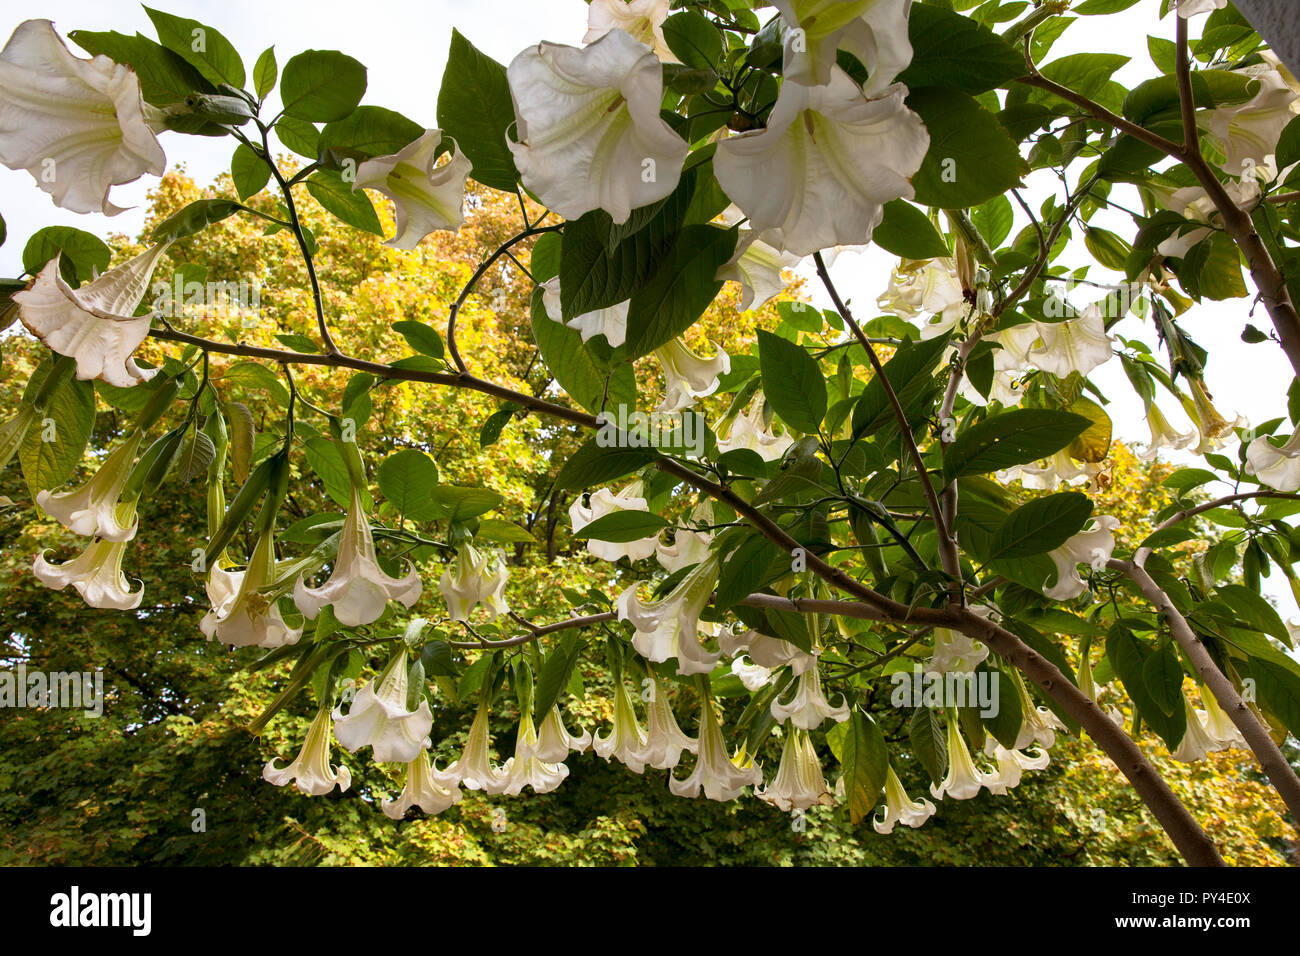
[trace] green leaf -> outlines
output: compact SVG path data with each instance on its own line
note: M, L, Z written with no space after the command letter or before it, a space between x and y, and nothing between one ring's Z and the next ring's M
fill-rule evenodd
M540 721L559 700L585 647L585 643L578 632L570 631L563 634L543 663L540 671L534 696L534 713Z
M463 521L476 517L499 506L505 500L500 494L484 488L468 488L440 485L430 492L432 520Z
M184 59L151 39L139 34L131 36L115 32L81 31L71 31L69 37L91 55L105 55L116 62L131 67L140 81L142 97L152 105L165 106L182 102L192 93L213 93L216 88L198 70Z
M934 371L948 344L947 336L939 336L923 342L909 343L899 347L894 356L883 366L884 380L875 375L868 383L854 408L851 420L854 438L870 436L895 423L896 418L884 384L886 380L893 389L909 420L912 420L934 389Z
M1186 708L1178 707L1168 714L1156 702L1148 691L1144 676L1147 659L1154 652L1144 647L1123 624L1116 624L1111 628L1106 641L1106 655L1141 716L1164 741L1171 750L1177 747L1186 732Z
M202 199L192 202L154 228L150 238L154 243L185 238L195 235L214 223L221 221L246 208L238 202L226 199Z
M966 16L933 5L917 4L912 7L908 21L909 35L913 53L910 65L897 79L911 88L943 87L973 94L995 89L1026 73L1025 57L1016 47Z
M271 178L272 171L269 165L260 155L247 145L239 144L232 157L231 170L233 184L241 200L245 200L264 189Z
M234 47L220 32L197 21L162 12L145 6L145 10L157 30L161 45L184 59L213 84L227 84L238 89L244 87L245 71L242 61Z
M909 723L908 734L912 750L935 784L941 783L945 776L948 760L946 737L945 732L936 715L929 707L917 707Z
M290 117L311 122L329 122L343 119L357 107L367 87L367 72L365 66L353 58L337 51L308 50L293 57L285 65L281 81L281 97L284 113Z
M1244 625L1269 635L1290 646L1291 638L1288 630L1277 611L1268 600L1243 585L1230 584L1217 587L1216 594L1239 615Z
M625 510L607 514L587 524L573 534L574 538L622 543L640 540L657 534L672 523L658 515L638 510Z
M1086 495L1076 492L1065 492L1034 499L1012 512L1005 520L993 537L990 560L1020 558L1048 552L1063 545L1068 539L1082 529L1093 512L1093 503Z
M1292 671L1273 662L1252 657L1251 671L1257 685L1258 696L1261 704L1287 727L1293 736L1300 737L1300 677Z
M946 484L962 475L987 473L1039 460L1065 447L1092 424L1087 418L1067 412L1045 409L1015 409L989 418L959 434L945 454L944 469Z
M254 91L259 99L264 99L274 87L278 76L278 68L273 46L263 51L259 56L255 64L253 73L254 79Z
M76 286L91 279L93 274L107 269L112 256L110 248L97 236L74 227L64 226L50 226L42 228L32 235L23 250L22 258L24 271L34 276L54 257L61 254L60 271L71 286Z
M416 449L404 449L386 457L376 470L375 477L380 489L399 513L417 521L421 520L420 516L430 509L431 494L439 483L438 467L426 454Z
M393 329L401 334L409 345L415 352L441 359L444 355L444 345L441 336L435 328L420 322L411 320L404 320L394 324Z
M817 435L826 412L828 399L825 380L818 363L805 349L794 343L762 330L757 332L763 390L770 405L781 418L792 427L807 434Z
M1220 479L1217 474L1206 469L1194 468L1181 468L1164 479L1162 485L1173 489L1181 494L1196 487Z
M56 489L70 478L82 458L94 426L95 414L95 398L92 382L74 379L70 367L64 378L54 386L44 410L33 420L22 441L18 453L23 474L33 499L40 491Z
M989 674L989 679L996 681L998 685L996 712L988 717L980 716L981 722L991 735L1007 749L1014 749L1023 724L1023 712L1020 695L1013 682L1001 668L989 666L987 662L982 662L977 669L980 674Z
M1211 236L1199 242L1189 250L1177 272L1180 281L1187 293L1197 299L1203 298L1218 301L1244 297L1247 293L1242 274L1240 251L1233 240L1224 232L1214 232Z
M370 200L363 191L353 191L351 184L347 183L337 171L326 169L316 169L306 180L307 191L328 211L345 223L375 235L383 236L383 228Z
M556 479L556 488L573 491L604 484L633 472L655 461L660 455L653 448L601 447L598 436L590 439L572 456L565 462Z
M951 256L947 243L928 217L919 209L903 200L897 199L885 204L883 218L871 235L874 243L887 251L904 258L919 260Z
M1072 12L1082 15L1099 15L1117 13L1135 5L1139 0L1085 0L1080 5L1074 8Z
M662 250L663 238L644 229L610 245L611 222L607 214L597 210L565 224L559 262L562 313L568 319L596 310L613 306L630 299L637 286L650 275Z
M930 147L920 169L912 179L916 203L944 208L964 208L979 205L1015 187L1029 170L1015 143L995 116L968 95L956 91L926 88L912 90L906 104L921 116L929 132Z
M282 144L292 151L313 161L318 158L320 133L312 123L283 116L275 125L275 131Z
M344 119L329 123L322 129L317 147L320 153L333 152L337 159L347 155L360 159L396 154L422 136L424 128L398 112L376 106L362 105Z
M598 414L603 408L623 406L634 411L636 403L636 384L634 371L630 363L620 362L615 365L602 361L582 339L578 331L551 319L544 306L542 289L534 290L530 312L533 334L543 360L555 379L570 397L588 411Z
M500 519L482 518L475 533L476 538L504 544L523 543L535 543L534 537L526 530L511 522Z
M1153 702L1167 715L1171 715L1183 706L1181 687L1183 680L1183 670L1177 654L1167 643L1146 657L1142 667L1142 681Z
M727 557L721 564L714 602L715 610L720 613L730 609L739 601L760 588L763 584L774 559L782 556L775 546L760 534L754 533L746 537Z
M888 751L881 730L871 718L855 707L847 722L847 730L840 745L845 793L851 823L856 824L871 814L880 799L887 777L888 765Z
M463 35L453 28L447 63L437 101L437 114L439 125L444 134L453 138L472 164L472 179L492 188L513 192L518 181L518 172L507 144L507 135L515 120L513 103L504 67L475 48Z
M701 70L712 70L721 60L723 52L722 35L712 21L698 13L683 11L669 16L662 24L663 36L669 48L682 64L688 67Z
M1105 460L1109 453L1112 437L1113 424L1109 416L1100 405L1088 398L1080 397L1070 404L1069 409L1072 413L1082 415L1090 420L1090 426L1069 444L1067 451L1072 457L1085 462L1097 463Z
M991 248L996 249L1006 240L1014 223L1014 213L1011 202L1005 195L998 195L972 211L971 217L974 224Z
M736 246L738 231L705 224L693 224L684 226L652 276L632 294L628 313L626 349L629 358L638 358L663 345L692 326L715 299L723 284L715 278L717 271L730 260Z

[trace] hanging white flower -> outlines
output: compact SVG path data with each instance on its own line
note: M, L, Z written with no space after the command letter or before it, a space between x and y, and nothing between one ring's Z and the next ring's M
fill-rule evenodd
M916 173L929 147L929 135L919 117L905 106L906 88L899 83L884 90L877 98L868 97L840 67L833 67L828 85L811 87L791 82L784 83L766 128L740 134L719 142L714 169L722 188L772 247L801 257L831 246L865 244L882 218L885 202L914 196L909 177Z
M1084 484L1092 480L1102 470L1099 464L1077 462L1063 449L1039 463L1018 465L996 473L997 479L1005 484L1018 479L1025 489L1054 491L1058 486Z
M1208 734L1220 744L1219 749L1237 748L1248 749L1244 736L1220 706L1209 689L1201 686L1200 695L1206 710L1197 713L1203 722Z
M43 552L36 557L33 567L34 574L44 585L55 590L62 590L70 585L79 593L88 606L100 609L130 610L138 607L142 599L143 587L131 593L129 583L121 568L127 542L96 539L76 558L60 564L53 564L47 561Z
M812 666L798 676L796 690L787 702L777 697L773 699L770 706L771 715L779 723L791 722L795 727L805 730L815 730L826 718L838 722L846 720L849 715L849 705L841 693L841 705L833 706L823 692L818 667Z
M713 538L712 531L696 531L689 528L675 528L672 533L674 542L670 545L665 545L662 540L656 538L655 555L661 566L668 572L672 573L703 561L708 557L710 544ZM691 515L691 523L707 525L712 523L713 517L712 503L706 499L694 508Z
M485 700L480 703L469 731L466 743L459 758L445 769L445 777L457 780L468 789L481 790L490 795L499 795L505 790L508 780L502 769L492 763L489 748L489 705Z
M588 732L582 732L580 736L571 735L564 726L558 705L554 705L542 721L532 753L539 759L549 763L559 763L565 760L570 752L583 753L591 747L592 735Z
M1194 186L1171 190L1153 186L1151 189L1158 205L1175 212L1194 222L1220 224L1221 218L1217 206L1202 187ZM1206 227L1180 226L1179 230L1169 236L1157 246L1157 253L1168 258L1183 258L1192 247L1213 233L1213 229ZM1252 177L1238 181L1230 181L1223 184L1225 192L1238 208L1249 210L1260 200L1262 193L1259 177Z
M523 183L551 210L572 220L595 208L604 209L617 224L625 223L632 210L664 199L676 188L689 145L659 116L663 91L661 63L651 50L621 29L613 29L583 49L543 42L522 52L509 64L507 75L515 109L517 142L508 142Z
M973 672L980 662L988 658L989 650L984 644L956 631L945 628L935 628L933 633L934 637L934 647L932 657L924 669L929 672L941 673L956 672Z
M19 317L26 329L57 353L75 358L77 379L85 380L97 378L117 387L129 387L152 378L157 370L141 370L132 357L150 331L151 317L134 315L147 290L154 268L168 244L160 244L73 290L60 275L61 253L44 266L29 288L13 295L12 299L19 307Z
M509 573L500 552L482 553L467 542L462 541L456 545L456 561L445 570L439 581L439 589L448 606L450 616L453 621L468 621L475 606L481 604L488 613L490 621L510 610L503 596Z
M1179 432L1174 428L1160 409L1153 401L1147 405L1146 418L1152 438L1146 448L1137 454L1142 461L1153 461L1161 448L1179 450L1187 447L1197 438L1196 431ZM1300 487L1300 476L1296 481Z
M113 541L129 541L135 536L138 525L135 500L124 502L120 499L144 434L137 429L104 460L97 472L84 484L73 490L65 492L38 491L36 502L40 508L75 534Z
M744 655L739 655L733 659L730 670L752 694L772 681L773 674L770 669L754 663Z
M658 769L671 769L679 763L683 752L698 753L698 741L686 735L681 729L672 710L670 696L657 676L651 672L650 698L647 704L647 720L646 743L637 756L648 766Z
M1201 14L1224 8L1228 0L1175 0L1178 15L1186 19Z
M913 828L921 827L936 811L936 806L925 798L915 801L910 798L892 767L888 765L885 789L885 803L883 816L878 818L873 817L872 824L877 833L886 835L891 833L897 823Z
M343 527L338 552L330 578L319 588L308 588L303 577L298 578L293 595L297 607L309 619L314 619L325 605L331 605L340 624L350 627L373 623L381 617L389 600L395 600L410 608L418 599L422 591L422 583L414 565L407 561L408 573L401 579L392 578L383 571L378 562L370 526L359 491L353 487L350 505Z
M542 283L543 305L549 318L580 332L583 343L599 335L604 336L611 347L617 348L625 343L630 299L609 307L587 312L566 321L562 314L560 280L558 275Z
M652 48L655 54L664 63L674 63L679 62L669 49L661 27L669 12L670 0L591 0L588 9L588 30L582 41L587 44L593 43L612 30L622 30L638 41Z
M1118 519L1105 515L1093 517L1090 528L1074 535L1058 548L1049 553L1057 568L1057 582L1050 587L1044 581L1043 594L1053 600L1066 601L1077 597L1087 591L1087 585L1080 576L1077 568L1079 564L1086 564L1096 569L1103 568L1112 555L1115 544L1113 533L1120 525Z
M911 61L913 53L907 23L912 0L772 0L787 25L783 75L797 84L816 86L830 82L839 50L843 49L857 58L868 70L868 94L882 91Z
M997 770L986 777L985 785L992 794L1005 795L1009 789L1013 789L1019 785L1025 772L1045 769L1049 765L1050 757L1047 751L1041 748L1028 752L1018 749L1009 750L999 744L990 735L985 751L996 760Z
M956 719L950 717L947 723L948 771L942 783L938 785L930 784L931 795L937 799L949 798L959 800L974 798L986 783L988 776L975 765L965 740L958 728Z
M1248 427L1248 421L1240 414L1230 422L1220 414L1213 404L1205 389L1202 380L1194 378L1190 380L1191 398L1180 394L1180 401L1185 411L1197 429L1200 441L1194 451L1201 455L1218 450L1231 442L1236 436L1235 431L1236 427Z
M763 779L761 768L739 754L740 765L729 754L711 700L706 697L701 700L698 755L694 769L686 779L680 780L669 773L669 789L675 796L695 798L702 792L707 799L724 802L736 799L746 787L761 784Z
M779 460L794 441L792 436L783 430L779 435L772 431L771 412L761 391L756 393L744 410L738 413L732 421L727 436L718 442L719 453L724 454L744 447L753 451L766 461Z
M329 793L336 784L341 792L347 790L351 782L350 770L344 766L332 767L329 762L330 750L330 713L327 707L321 707L313 721L298 757L283 769L276 768L274 758L264 766L263 779L276 786L284 786L292 781L298 790L311 796L319 796Z
M1074 371L1085 377L1114 357L1110 337L1107 333L1101 309L1094 304L1087 307L1075 318L1055 323L1035 323L1042 344L1028 351L1029 362L1040 369L1065 379Z
M463 206L467 178L472 171L472 165L453 140L450 160L440 165L438 151L442 141L442 131L430 128L414 141L395 154L377 157L364 161L357 167L353 190L374 189L394 202L396 235L384 244L394 248L408 250L416 248L423 238L438 230L458 231L464 221Z
M615 494L607 488L601 488L587 496L589 503L584 505L581 494L570 506L569 513L575 534L597 519L621 511L649 511L647 500L642 496L644 492L643 482L639 478ZM628 542L612 542L590 539L587 543L588 550L596 557L606 561L615 562L624 557L633 563L655 554L659 539L656 535L644 538Z
M114 215L123 211L107 199L111 186L137 181L145 173L162 176L166 157L146 117L136 72L101 55L85 60L72 55L47 19L32 19L19 25L0 54L0 162L11 169L26 169L59 206L75 212Z
M723 630L719 640L719 646L723 654L733 657L743 651L748 651L748 656L755 664L772 671L788 665L794 675L799 676L816 664L816 655L805 652L789 642L764 635L751 629L733 630Z
M1210 752L1223 749L1223 745L1208 732L1201 719L1185 695L1181 695L1183 701L1186 720L1186 730L1179 744L1171 755L1177 761L1190 763L1202 760Z
M909 320L922 319L920 332L922 340L928 340L951 330L970 308L966 301L962 283L958 277L955 261L949 258L926 260L902 260L892 274L886 291L877 300L878 306L884 311Z
M276 584L273 534L267 532L258 541L244 571L229 571L215 564L209 569L206 590L212 606L200 622L200 628L206 637L235 647L254 646L270 648L297 643L302 633L302 627L290 627L285 621L277 600L263 592Z
M782 270L793 269L801 263L800 257L782 251L765 241L761 234L752 229L740 229L736 250L731 260L719 269L715 276L716 281L735 281L743 286L739 309L746 311L757 309L782 292L787 285Z
M524 713L521 717L514 755L507 759L501 770L506 780L502 793L511 796L520 794L525 786L531 787L535 793L542 794L555 790L569 774L569 768L562 762L547 762L537 755L538 736L530 713Z
M665 378L665 395L656 410L663 413L673 413L692 407L698 399L713 394L719 386L719 377L730 371L730 356L715 344L715 354L707 359L693 352L681 338L677 337L650 353L660 362Z
M1273 444L1266 435L1262 435L1251 442L1247 449L1245 471L1256 476L1260 482L1278 491L1293 493L1300 490L1300 430L1296 430L1281 447Z
M381 802L381 809L390 819L401 820L411 807L418 807L426 814L435 815L459 802L463 795L457 778L444 771L440 771L425 752L421 753L407 764L405 786L397 799L386 799Z
M616 678L613 694L614 712L612 729L604 738L596 731L592 741L592 751L605 760L616 759L624 764L634 773L643 773L645 769L647 738L636 717L630 696L620 676Z
M367 745L372 748L374 760L381 763L408 763L416 759L422 750L430 746L429 733L432 727L432 715L427 700L421 698L415 710L408 710L409 682L406 651L404 646L393 657L378 678L364 685L354 698L348 713L344 716L341 706L334 710L334 733L341 746L354 754Z
M804 810L819 805L834 804L834 796L826 783L820 762L807 731L794 727L788 727L777 775L771 783L755 788L755 796L783 811Z
M636 595L637 585L631 585L617 599L616 608L619 619L632 623L636 630L632 643L637 652L650 661L658 663L675 657L678 662L678 675L709 673L720 659L720 653L706 651L700 641L700 614L710 599L717 577L717 560L709 560L701 563L684 577L670 593L662 599L648 603L641 602Z
M1234 71L1260 83L1259 91L1245 103L1218 107L1202 114L1200 120L1222 144L1227 157L1224 170L1232 174L1248 175L1264 166L1275 153L1283 130L1300 112L1300 95L1288 83L1280 70L1267 64Z

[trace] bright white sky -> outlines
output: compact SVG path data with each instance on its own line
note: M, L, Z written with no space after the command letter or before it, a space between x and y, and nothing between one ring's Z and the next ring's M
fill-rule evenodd
M274 42L279 64L303 49L337 49L356 57L370 68L366 102L395 109L428 127L436 124L436 99L453 25L481 49L503 63L538 39L580 45L586 27L586 3L576 0L365 0L158 0L158 8L212 25L234 42L249 70L261 50ZM1183 321L1186 328L1212 354L1206 377L1219 409L1230 418L1239 412L1255 423L1284 415L1291 370L1280 349L1270 344L1247 345L1238 338L1251 310L1248 300L1198 305ZM105 237L111 232L137 233L142 225L145 191L155 182L151 178L113 189L112 199L119 205L137 207L117 216L79 215L56 208L26 174L0 167L0 209L10 236L0 251L0 275L20 273L21 250L30 234L46 224L72 224ZM1054 48L1049 59L1074 52L1099 51L1128 55L1132 60L1116 77L1131 86L1156 74L1145 47L1147 33L1172 37L1172 16L1159 21L1157 0L1145 0L1122 15L1078 18ZM22 19L50 18L63 36L76 28L156 35L141 5L114 0L8 0L0 17L0 37L7 37ZM857 303L855 313L868 319L879 313L873 303L887 285L893 258L875 249L838 257L832 271L842 293ZM228 167L232 143L169 133L162 137L170 165L182 162L199 183L207 183ZM1143 443L1148 435L1140 402L1134 397L1117 360L1094 373L1092 378L1110 399L1117 438ZM1300 613L1278 574L1264 584L1287 617ZM1030 206L1037 207L1056 183L1050 173L1038 173L1028 179ZM1100 217L1093 222L1129 237L1134 232L1126 216L1108 222ZM1155 344L1154 331L1128 319L1122 331ZM1111 197L1129 208L1141 208L1134 191L1119 186ZM1176 426L1187 422L1172 399L1160 403ZM816 303L827 308L831 303L812 281L808 284ZM1253 323L1266 331L1271 328L1265 310L1258 308ZM1203 17L1193 20L1193 34L1198 33ZM1094 270L1092 278L1105 282L1108 277ZM1087 262L1082 249L1072 262Z

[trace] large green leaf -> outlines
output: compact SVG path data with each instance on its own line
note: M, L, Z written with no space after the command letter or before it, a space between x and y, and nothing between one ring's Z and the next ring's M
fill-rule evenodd
M1064 492L1031 500L1011 513L993 536L990 560L1020 558L1048 552L1059 547L1080 530L1088 520L1093 510L1093 503L1086 495L1076 492Z
M236 88L242 88L246 78L243 63L233 44L218 31L198 21L166 13L146 6L145 10L157 30L161 45L184 59L213 84L224 83Z
M763 391L769 404L786 423L801 432L816 435L825 416L828 402L826 383L818 363L806 350L795 343L763 330L757 332Z
M236 149L232 157L231 168L232 181L241 200L245 200L259 192L266 186L272 175L271 167L260 155L247 145L241 144Z
M375 235L383 236L383 229L373 205L364 191L354 191L338 172L328 169L318 169L309 175L306 181L307 190L324 208L344 223Z
M704 224L693 224L683 227L656 270L631 296L628 317L626 349L630 358L641 357L690 328L714 300L724 283L715 278L717 272L731 257L736 247L737 231Z
M887 779L888 763L888 750L881 730L870 717L855 707L851 713L840 746L840 761L843 768L843 779L851 823L856 824L869 815L879 801Z
M23 268L28 273L34 275L56 256L61 254L60 271L64 278L74 287L91 279L93 274L107 270L112 254L111 250L99 237L74 227L64 226L48 226L40 229L30 237L22 253Z
M719 65L723 51L722 34L712 21L698 13L684 10L668 17L661 26L664 38L673 53L685 66L700 70L710 70Z
M885 381L889 382L910 422L935 388L934 371L948 344L947 336L940 336L923 342L909 343L899 347L894 356L883 366L884 381L877 375L869 381L853 410L851 422L854 437L870 436L896 421L896 416L885 387Z
M439 482L438 467L426 454L416 449L405 449L388 456L376 469L376 479L380 489L398 512L416 521L427 520L424 515L432 510L431 495Z
M486 488L470 488L439 485L431 491L429 495L431 520L458 521L465 521L497 508L504 500L503 496Z
M1023 53L985 27L974 22L970 17L932 5L914 4L911 9L908 25L913 54L909 67L897 78L910 88L943 87L973 94L997 88L1027 72Z
M1148 657L1157 652L1141 644L1123 624L1116 624L1111 628L1106 641L1106 655L1143 719L1160 735L1170 749L1176 748L1186 732L1186 715L1184 707L1178 706L1170 713L1166 713L1150 694L1146 683L1145 672Z
M293 57L285 64L282 74L280 91L284 112L287 116L310 122L330 122L344 119L357 107L367 87L367 72L365 66L355 59L338 51L308 50Z
M131 67L140 81L142 97L149 103L159 106L181 103L192 93L215 93L215 87L189 62L148 37L138 34L131 36L121 33L78 30L68 34L71 39L92 55L104 55L117 62Z
M941 783L945 775L948 761L946 734L933 710L923 706L916 709L909 723L908 735L912 750L935 784Z
M441 131L453 138L472 164L471 178L487 186L513 192L518 180L518 173L505 137L515 120L513 104L504 67L475 48L463 35L453 29L447 63L437 101L437 115Z
M914 206L901 199L896 199L885 204L883 218L871 234L874 243L887 251L904 258L920 260L950 256L951 252L942 236L927 216Z
M635 541L656 535L671 524L667 520L658 515L638 510L620 510L601 516L573 533L575 538L621 543Z
M359 107L344 119L329 123L321 130L318 145L320 152L331 151L338 158L349 156L359 159L395 154L419 138L425 131L419 124L399 113L382 107L366 105Z
M1017 186L1029 169L1016 144L995 116L966 94L946 89L923 88L911 90L907 103L924 120L930 136L930 147L920 169L912 179L916 201L921 204L946 208L964 208L978 205Z
M54 386L47 405L27 430L19 450L19 458L24 476L33 499L40 490L56 489L70 477L81 460L93 429L95 416L94 388L91 382L74 379L70 368L65 378ZM40 369L32 379L44 378Z
M601 447L598 437L593 437L582 446L564 464L556 480L556 488L573 491L604 484L631 473L652 462L660 456L653 448Z
M543 304L543 294L540 288L534 291L531 307L531 318L534 337L544 362L564 391L587 410L596 413L606 408L624 407L634 411L636 403L636 384L634 371L630 363L621 362L611 365L602 361L582 340L580 332L550 318Z
M1088 418L1068 412L1046 409L1015 409L992 417L960 433L945 453L944 468L946 483L962 475L987 473L1038 460L1053 454L1066 446L1092 424Z
M544 718L551 708L556 705L568 683L585 646L580 633L576 631L569 631L562 635L554 648L542 664L534 696L534 713L539 720Z

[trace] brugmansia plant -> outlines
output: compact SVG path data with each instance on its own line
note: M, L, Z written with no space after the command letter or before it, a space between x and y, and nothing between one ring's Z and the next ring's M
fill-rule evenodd
M509 796L561 787L569 754L589 749L636 772L667 768L675 796L730 801L747 793L793 814L834 802L883 833L922 825L948 801L1004 792L1047 764L1058 733L1087 733L1125 775L1189 864L1220 864L1219 852L1134 741L1149 727L1180 761L1247 747L1294 816L1300 817L1300 782L1279 745L1300 730L1300 674L1288 629L1258 588L1271 566L1293 584L1300 551L1300 387L1276 398L1279 416L1253 428L1220 413L1206 380L1211 360L1189 332L1195 302L1247 297L1243 264L1274 327L1270 339L1300 371L1297 256L1300 82L1225 0L1083 0L1080 17L1157 5L1171 36L1150 39L1159 75L1129 90L1112 77L1125 58L1091 53L1051 58L1070 4L831 0L591 0L588 32L577 45L541 41L502 66L454 32L433 128L366 103L367 67L339 51L262 52L250 73L215 27L147 8L158 37L73 30L74 53L46 19L23 22L0 53L0 158L70 211L115 213L111 187L165 171L162 133L231 138L234 197L199 199L156 227L144 252L116 264L100 239L68 226L40 229L23 249L24 277L3 281L3 326L18 321L50 351L0 432L0 464L18 458L36 504L85 543L78 557L34 556L34 575L100 609L133 610L149 585L128 580L132 546L169 481L207 477L207 541L192 564L206 639L265 651L257 665L293 664L253 732L302 694L317 711L297 759L269 759L264 779L317 796L351 784L333 746L405 768L405 788L381 804L388 816L441 813L470 789ZM501 494L441 483L435 463L416 447L370 462L364 428L371 393L399 382L480 392L501 402L485 422L431 422L438 430L476 428L485 447L525 416L584 437L547 478L609 587L567 592L571 616L545 624L504 599L512 565L546 561L523 529L492 516ZM320 294L320 242L299 215L308 195L344 230L386 234L373 196L392 204L394 250L465 223L483 189L517 194L521 222L447 303L443 327L393 317L412 353L389 363L347 352L347 323ZM244 294L221 323L187 314L191 286L205 307L215 293L182 264L152 280L172 248L237 215L294 236L318 335L279 334L283 349L245 343L259 310ZM1118 520L1093 511L1112 437L1108 401L1089 376L1117 360L1147 412L1149 448L1190 448L1205 465L1178 469L1164 483L1176 497L1133 551L1117 547ZM458 341L458 318L489 273L531 289L532 339L550 382L535 395L482 377ZM689 333L730 281L749 310L782 294L789 268L809 269L835 308L778 302L779 326L758 331L754 354L732 354ZM900 258L876 318L851 309L831 276L834 252L871 243ZM462 754L443 768L430 758L432 715L449 686L479 702ZM613 726L580 728L565 710L581 663L605 669ZM65 487L83 458L99 402L131 424L84 485ZM305 365L349 376L340 405L322 408L294 376ZM341 509L289 522L286 500L312 474ZM280 413L259 422L224 390L236 380L265 390ZM493 759L492 709L519 713L512 754ZM1034 209L1021 182L1033 169L1060 187ZM876 716L907 707L907 737L887 741ZM929 797L907 793L898 769L913 764L932 780ZM1132 220L1127 237L1092 223L1101 212ZM1182 407L1196 431L1180 434L1164 413ZM1110 200L1119 184L1140 196L1140 210ZM1127 316L1147 330L1146 342L1115 330ZM431 558L444 565L433 589L420 570ZM1088 278L1090 269L1123 274L1112 287ZM1185 543L1209 539L1188 565Z

